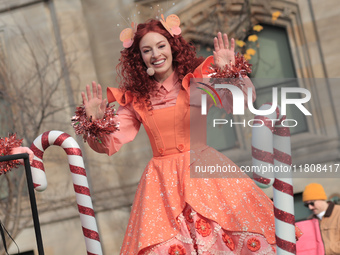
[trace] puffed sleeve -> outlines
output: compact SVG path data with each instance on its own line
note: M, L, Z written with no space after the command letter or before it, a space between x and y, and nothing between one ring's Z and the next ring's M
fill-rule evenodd
M115 88L107 88L107 97L109 103L117 101L120 105L117 111L117 116L119 124L119 130L113 133L109 134L105 134L99 137L100 141L90 138L87 139L89 146L94 150L99 153L105 153L110 156L118 151L122 146L122 145L132 141L137 134L140 128L141 122L133 108L131 104L133 98L129 92L124 93L120 90Z

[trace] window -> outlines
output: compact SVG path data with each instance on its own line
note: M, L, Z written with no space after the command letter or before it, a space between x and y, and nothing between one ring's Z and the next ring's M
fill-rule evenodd
M302 194L301 192L299 193L294 194L294 206L295 220L298 221L306 220L312 213L308 208L304 206L304 202L302 200Z
M272 102L272 88L274 87L278 88L278 104L281 105L281 94L280 92L282 87L298 87L294 65L290 49L287 33L284 28L267 25L263 25L263 30L258 33L258 41L259 47L256 53L249 62L253 65L253 72L250 77L253 78L257 94L257 98L254 105L257 110L265 102ZM307 125L305 117L301 111L294 105L287 105L287 119L292 119L296 120L298 124L294 127L290 127L291 134L295 134L307 131ZM293 93L287 96L291 99L300 97L298 95ZM293 126L293 123L288 124Z
M278 93L278 105L281 105L281 88L286 87L299 87L289 43L286 29L281 27L268 25L261 25L265 28L258 33L258 41L253 44L249 43L247 44L253 48L258 44L257 52L249 62L253 65L253 71L251 75L257 94L257 98L254 104L255 109L259 109L261 105L268 102L272 102L272 89L277 87ZM239 143L237 134L242 135L243 132L239 132L238 127L229 125L219 125L219 127L212 129L208 129L207 138L207 144L221 151L238 147ZM292 135L308 131L307 122L303 113L294 105L287 104L287 110L286 119L291 119L295 122L290 121L286 123L290 126L290 131ZM218 118L234 121L235 117L231 114L226 114L224 110L213 107L209 110L207 123L212 123L211 119ZM213 45L204 45L197 43L198 49L198 56L206 57L212 54ZM288 93L287 98L292 99L301 97L299 93Z

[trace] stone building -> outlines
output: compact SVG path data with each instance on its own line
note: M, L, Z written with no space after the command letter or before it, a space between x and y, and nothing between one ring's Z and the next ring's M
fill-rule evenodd
M160 1L146 0L44 0L0 0L0 52L7 65L12 78L6 86L17 90L31 68L38 62L44 68L44 63L49 62L45 69L46 82L54 79L58 80L58 86L49 100L50 113L39 127L38 134L50 130L60 130L76 136L69 122L76 106L81 104L80 92L92 81L98 81L103 87L116 86L116 68L122 47L118 34L132 22L142 22L151 17L155 18L173 13L177 14L181 20L182 35L198 47L198 54L205 56L211 54L212 39L219 30L246 41L254 24L263 25L263 30L257 33L259 40L255 47L257 52L251 60L257 70L253 74L258 97L256 107L267 101L272 87L296 86L308 89L311 93L311 100L305 105L313 116L293 115L300 125L291 129L292 159L294 165L298 166L306 164L310 167L319 164L328 168L339 164L340 104L340 90L337 83L340 76L338 57L340 53L337 40L340 36L340 31L337 26L340 21L340 8L337 0L213 0L209 1L193 0ZM142 127L135 140L122 148L118 153L111 157L94 152L78 138L83 152L104 254L118 254L127 224L135 190L144 168L152 154L145 131ZM39 208L42 233L46 255L70 254L75 255L86 253L82 232L66 157L60 148L51 148L45 153L44 160L49 186L46 191L36 194ZM211 139L219 137L218 149L239 165L251 166L251 128L238 125L212 132ZM293 179L296 207L296 218L301 221L308 213L301 204L301 192L309 182L322 182L329 197L339 195L337 174L306 175ZM9 105L1 90L0 102L2 106L0 126L1 136L13 128L10 124L13 119L18 121L14 126L23 134L27 125L22 127L18 118L21 108L13 103ZM37 254L33 227L29 224L15 239L22 254ZM32 84L30 98L41 98L42 85ZM294 83L278 83L278 78L287 82L292 78ZM15 245L11 245L10 253L18 252ZM272 198L272 188L264 190ZM54 56L54 61L46 60L47 56ZM59 111L52 111L58 106L64 106ZM273 13L279 13L278 19L273 18ZM31 50L37 54L28 55ZM24 209L25 214L29 213L29 209ZM29 137L24 142L32 142ZM35 107L32 99L32 110ZM234 116L235 121L241 120Z

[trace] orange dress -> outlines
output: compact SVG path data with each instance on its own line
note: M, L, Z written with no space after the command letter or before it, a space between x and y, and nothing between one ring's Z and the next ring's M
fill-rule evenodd
M116 101L122 106L130 105L140 118L149 137L153 152L153 157L146 167L137 189L121 252L121 255L160 254L249 254L242 251L246 249L252 254L274 254L271 246L275 245L275 229L272 202L254 182L245 174L239 172L228 178L190 178L190 170L197 165L209 163L234 166L239 169L230 159L207 145L201 144L190 147L190 111L195 111L195 107L190 107L189 78L202 74L202 65L193 74L189 74L184 79L174 106L149 111L144 104L138 102L129 92L123 93L119 90L114 88L108 88L108 96L109 102ZM192 249L177 245L174 240L192 245ZM170 246L162 252L156 250L164 244ZM217 248L222 245L228 249L223 253ZM265 249L256 248L261 244ZM209 253L210 246L213 251Z

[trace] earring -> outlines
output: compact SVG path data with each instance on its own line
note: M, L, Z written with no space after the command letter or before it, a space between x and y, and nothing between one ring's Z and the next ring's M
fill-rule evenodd
M153 68L149 67L147 70L147 74L150 76L153 76L155 74L155 70Z

